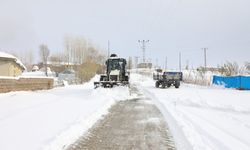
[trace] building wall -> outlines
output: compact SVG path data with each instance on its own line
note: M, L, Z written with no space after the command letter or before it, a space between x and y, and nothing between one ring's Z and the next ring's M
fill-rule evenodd
M0 60L0 76L10 76L10 65L9 61L4 60Z
M22 68L17 64L13 61L7 60L0 60L0 76L14 76L12 77L20 76L22 73Z
M20 66L14 62L10 62L10 76L12 76L16 77L21 75L22 74L22 70Z

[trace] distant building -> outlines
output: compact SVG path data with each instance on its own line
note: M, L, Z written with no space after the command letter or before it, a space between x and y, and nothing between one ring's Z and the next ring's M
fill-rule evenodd
M57 73L57 74L62 72L68 69L69 70L76 69L75 67L79 66L80 64L73 63L69 62L59 61L48 61L47 64L49 68L50 66L51 71L53 71Z
M32 68L32 72L34 72L39 71L39 67L36 65L35 64Z
M207 68L203 67L199 67L198 66L197 71L204 71L217 72L224 71L220 69L222 68L214 67L205 67Z
M13 77L20 76L25 69L26 71L26 68L19 59L12 55L4 52L0 52L0 76L11 76Z
M137 66L137 68L147 68L151 69L152 67L152 63L139 63Z

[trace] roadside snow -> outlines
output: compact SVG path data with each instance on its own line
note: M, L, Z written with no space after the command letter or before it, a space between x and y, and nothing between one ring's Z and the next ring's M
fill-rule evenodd
M109 107L119 100L130 99L128 87L119 87L112 89L108 89L101 88L94 90L93 82L92 81L83 85L62 87L47 91L29 92L15 92L0 94L0 150L15 150L19 149L26 150L40 150L44 149L49 150L60 150L72 143L97 121L103 114L107 113Z
M151 78L139 75L132 74L131 78L133 82L139 85L142 91L144 91L147 96L154 100L155 103L164 115L172 133L178 149L181 150L191 149L198 150L233 150L237 149L244 150L250 150L250 91L241 91L229 89L225 89L216 87L207 87L185 84L181 84L180 89L171 88L167 89L158 89L154 87L154 82Z

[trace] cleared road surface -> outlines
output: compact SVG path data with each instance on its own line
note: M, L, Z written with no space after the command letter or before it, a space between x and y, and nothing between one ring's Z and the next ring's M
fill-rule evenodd
M152 103L150 99L141 98L143 99L137 99L122 101L111 107L110 112L101 120L96 123L88 132L67 148L67 150L131 150L174 150L174 143L162 115L156 106Z

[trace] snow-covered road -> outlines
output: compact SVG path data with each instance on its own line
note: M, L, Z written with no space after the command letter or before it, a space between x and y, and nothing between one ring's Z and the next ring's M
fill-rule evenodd
M90 130L79 138L76 142L69 146L66 150L119 150L123 149L129 150L133 149L136 150L150 150L154 149L159 150L175 150L175 145L164 118L162 114L152 101L152 100L146 97L133 85L131 85L131 94L138 95L137 98L121 101L120 101L114 105L109 109L109 113L102 119L97 122Z
M211 150L233 150L237 149L246 150L250 149L250 91L242 91L212 87L204 87L185 84L181 85L180 89L171 88L167 89L157 89L154 87L154 83L150 78L134 75L133 79L145 93L149 97L154 100L165 116L166 119L174 136L178 149Z

